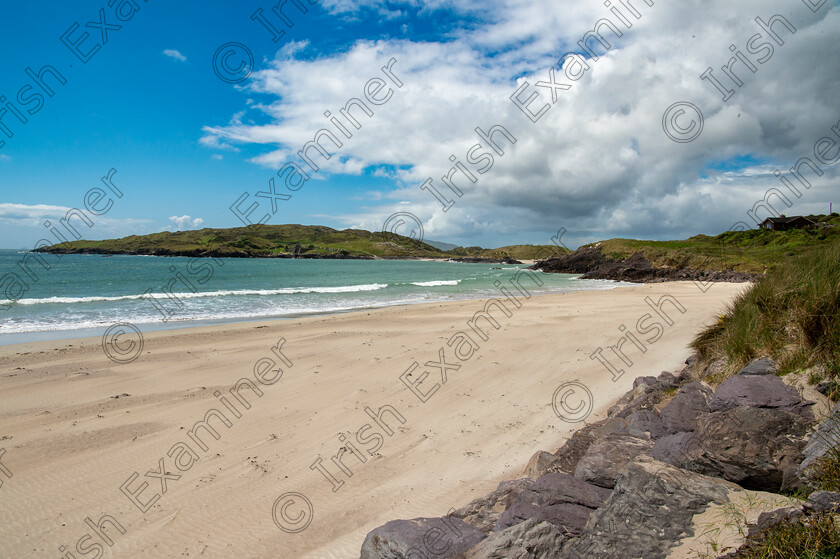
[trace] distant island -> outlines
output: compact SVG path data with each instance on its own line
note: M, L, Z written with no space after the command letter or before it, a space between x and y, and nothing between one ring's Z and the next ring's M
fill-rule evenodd
M422 241L392 233L351 229L337 230L324 226L286 225L267 225L222 229L207 228L199 230L164 232L99 241L79 240L40 248L35 251L60 254L139 255L201 257L328 259L440 259L470 262L520 263L519 260L535 260L568 254L568 249L552 245L537 246L527 245L515 245L492 249L477 247L459 247L449 250L442 250Z

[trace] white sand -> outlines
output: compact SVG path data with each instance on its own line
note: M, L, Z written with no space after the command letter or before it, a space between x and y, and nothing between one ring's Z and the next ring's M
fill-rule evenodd
M663 283L604 291L532 297L508 319L499 314L501 330L486 329L489 338L469 360L460 362L445 342L458 331L470 331L465 323L485 305L481 300L399 307L332 316L162 332L146 335L144 354L131 364L117 365L106 359L98 339L0 347L0 432L3 464L14 474L10 479L0 472L0 557L61 557L63 544L78 558L95 556L94 543L105 547L105 557L357 557L366 533L390 519L440 515L492 490L500 480L519 477L530 456L539 449L555 451L579 424L564 423L552 410L552 396L557 386L574 379L586 384L594 396L593 421L640 376L678 369L689 352L687 344L745 285L715 284L705 295L693 283ZM627 342L623 347L634 363L616 383L604 367L589 357L596 348L616 343L622 323L635 332L636 321L650 311L643 298L666 295L674 295L686 309L685 315L668 308L674 322L642 355ZM227 391L243 376L254 380L254 364L268 357L280 338L286 339L281 352L294 363L274 385L260 385L262 398L242 390L251 407L245 410ZM461 364L424 404L399 379L414 360L421 364L411 378L418 379L426 362L437 361L442 346L447 362ZM279 530L271 516L275 499L288 492L303 493L315 508L307 530L293 535ZM213 407L225 413L233 424L229 429L213 418L221 438L198 433L209 449L202 453L187 433ZM367 444L357 443L356 432L371 421L365 410L391 405L406 419L402 426L391 414L384 419L395 431L391 437L377 427L361 433ZM139 511L119 489L135 471L140 475L129 489L150 483L138 498L161 497L145 514ZM110 549L83 521L111 514L127 531L105 528L115 544ZM167 451L181 441L198 451L199 460L180 472ZM330 461L342 445L342 432L366 458L364 465L349 452L342 459L353 475L349 477ZM343 486L337 491L311 466L319 456ZM166 471L181 478L168 480L166 494L154 474L162 457ZM218 389L242 414L237 420L213 394ZM421 387L424 392L441 379L439 369L426 367L430 374ZM373 458L364 451L377 445L373 433L380 433L381 447ZM291 518L300 513L300 500L285 511ZM79 539L89 554L75 551Z

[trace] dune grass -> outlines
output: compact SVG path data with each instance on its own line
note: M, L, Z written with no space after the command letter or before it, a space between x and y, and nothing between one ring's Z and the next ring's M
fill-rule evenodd
M717 323L701 332L691 345L698 353L702 362L707 363L720 358L728 359L728 368L720 374L721 380L756 358L770 354L780 365L780 374L817 365L823 372L823 376L836 377L840 371L840 239L827 245L806 248L800 254L782 260L772 267L764 277L733 301Z
M749 544L744 546L733 555L733 559L827 559L840 557L840 527L837 523L835 515L825 514L817 514L802 522L794 522L786 521L772 526L756 537L750 539Z

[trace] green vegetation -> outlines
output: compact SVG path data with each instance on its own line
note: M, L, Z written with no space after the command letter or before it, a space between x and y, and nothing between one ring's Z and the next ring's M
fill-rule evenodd
M189 231L165 232L100 241L76 241L43 249L56 252L89 252L107 254L146 254L199 256L203 255L241 257L301 256L309 257L406 258L449 258L466 256L502 259L506 257L517 259L531 259L534 253L562 250L556 247L519 245L497 249L483 249L479 247L459 248L449 251L441 251L427 244L397 234L350 229L341 231L322 226L282 225L259 225L229 229L205 229Z
M748 543L733 555L733 559L830 559L840 557L840 528L837 523L835 515L819 514L810 517L802 522L786 521L772 526L757 536L748 539Z
M446 252L449 255L460 257L477 257L501 259L507 256L519 260L538 260L562 256L571 252L570 250L565 248L551 245L546 246L542 245L512 245L493 249L486 249L479 247L459 247Z
M802 229L776 232L767 230L730 231L716 236L698 235L685 240L665 241L655 241L624 239L612 239L585 246L600 246L603 255L615 259L624 259L636 252L640 252L656 267L686 267L695 269L762 273L769 267L780 260L794 256L807 247L830 245L840 239L840 216L833 214L829 216L806 216L819 225L814 229Z
M717 323L703 331L692 343L702 362L707 363L720 358L728 358L728 369L721 373L722 378L708 379L713 382L722 380L755 358L770 354L779 364L781 374L812 366L823 367L826 375L836 375L840 356L840 236L829 242L802 248L798 256L781 258L761 280L735 299Z

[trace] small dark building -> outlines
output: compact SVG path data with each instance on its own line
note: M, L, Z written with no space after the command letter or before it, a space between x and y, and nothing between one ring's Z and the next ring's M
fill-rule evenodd
M764 220L759 226L762 229L777 231L783 231L791 229L805 229L815 227L815 223L809 219L802 216L787 217L783 214L778 217L771 217Z

